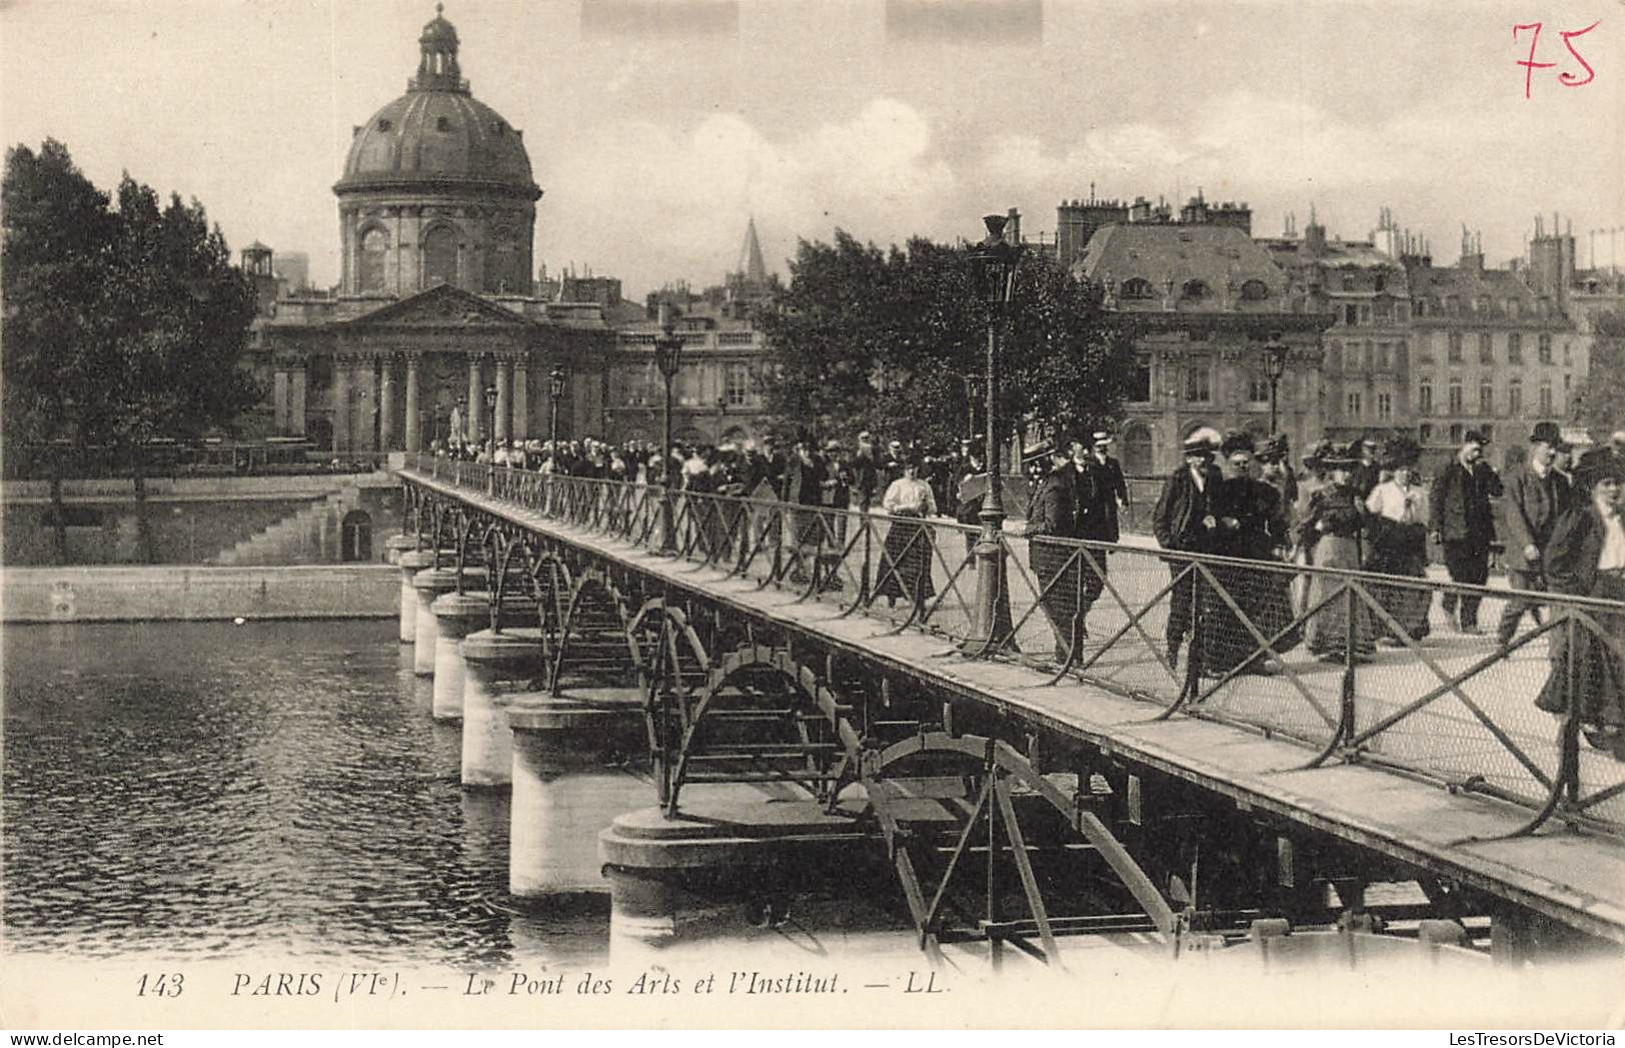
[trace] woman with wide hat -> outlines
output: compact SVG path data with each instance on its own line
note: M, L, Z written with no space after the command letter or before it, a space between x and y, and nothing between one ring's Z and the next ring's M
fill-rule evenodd
M1352 446L1338 445L1324 452L1319 462L1328 472L1327 484L1314 492L1299 527L1300 544L1308 551L1311 563L1317 568L1358 570L1362 565L1365 508L1352 483L1353 472L1360 459L1359 441ZM1357 661L1368 661L1375 650L1369 612L1356 596L1353 602L1353 622L1350 630L1350 601L1341 579L1316 572L1311 575L1306 607L1312 608L1332 598L1309 619L1305 632L1310 650L1326 661L1341 661L1352 656ZM1352 633L1354 650L1349 651L1349 638Z

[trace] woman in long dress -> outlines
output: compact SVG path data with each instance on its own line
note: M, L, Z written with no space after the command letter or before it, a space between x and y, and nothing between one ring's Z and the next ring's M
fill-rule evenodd
M1384 461L1384 470L1392 473L1391 479L1379 483L1367 498L1368 522L1367 570L1383 574L1424 578L1428 561L1426 545L1427 518L1423 489L1415 483L1416 448L1391 448ZM1404 632L1402 637L1384 622L1377 629L1383 643L1402 644L1405 638L1418 642L1430 634L1429 613L1432 593L1426 588L1394 585L1371 587L1378 601Z
M1572 666L1566 626L1550 632L1551 675L1535 702L1539 709L1562 714L1573 708L1589 744L1625 761L1625 664L1619 646L1625 643L1625 613L1587 611L1601 631L1579 625L1573 632ZM1591 486L1590 499L1568 511L1555 526L1543 560L1548 586L1559 593L1625 602L1625 513L1621 512L1622 478L1614 466L1599 464L1581 469L1580 482Z
M1329 474L1327 485L1313 492L1299 528L1300 543L1308 552L1314 567L1356 570L1361 567L1365 508L1351 482L1351 472L1359 457L1340 447L1321 459ZM1312 572L1306 606L1314 607L1329 597L1333 598L1309 619L1305 632L1310 650L1326 661L1342 661L1352 655L1355 661L1368 661L1375 648L1369 613L1356 594L1353 601L1353 624L1349 620L1350 600L1341 579ZM1349 638L1352 633L1353 651L1349 651Z
M937 504L929 484L920 479L920 462L914 458L905 465L903 475L889 485L882 498L882 507L891 518L884 544L884 554L878 570L876 595L886 597L892 607L900 597L920 606L936 593L932 576L933 543L932 528L921 519L937 515Z
M1210 504L1217 523L1214 553L1233 558L1262 561L1275 560L1277 549L1287 543L1285 518L1277 488L1251 475L1255 444L1247 434L1232 434L1221 447L1224 478ZM1203 672L1217 677L1240 665L1243 673L1271 674L1256 637L1219 592L1209 592L1203 609ZM1214 576L1246 620L1267 639L1285 628L1291 619L1291 604L1285 596L1291 576L1231 565L1213 567ZM1290 631L1270 646L1278 656L1298 644L1297 631Z

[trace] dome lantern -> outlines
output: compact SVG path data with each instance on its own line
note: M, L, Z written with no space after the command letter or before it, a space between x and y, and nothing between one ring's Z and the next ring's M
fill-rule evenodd
M457 55L459 43L455 27L443 17L443 4L436 3L436 18L426 24L419 40L421 56L418 74L409 84L409 90L426 91L435 90L467 92L470 86L461 78Z

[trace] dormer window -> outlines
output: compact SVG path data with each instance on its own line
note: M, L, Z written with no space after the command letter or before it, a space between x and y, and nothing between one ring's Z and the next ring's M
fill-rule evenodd
M381 132L387 132L391 131L393 126L391 121L386 118L380 118L377 123L377 129Z
M1242 284L1241 291L1241 298L1246 301L1260 301L1269 297L1270 293L1269 287L1264 281L1256 279L1249 279Z
M448 117L441 116L437 118L436 127L437 131L444 133L453 131L452 124Z
M1198 300L1206 297L1209 293L1208 286L1198 278L1184 282L1181 291L1183 299Z

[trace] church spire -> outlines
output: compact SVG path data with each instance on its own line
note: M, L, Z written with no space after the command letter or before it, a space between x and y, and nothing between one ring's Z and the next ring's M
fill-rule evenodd
M462 80L457 57L459 42L455 27L443 17L443 4L436 3L436 18L426 24L420 38L421 59L418 73L409 86L413 90L434 90L467 92L468 84Z
M739 270L747 284L764 284L769 280L758 239L753 216L748 222L739 262Z

